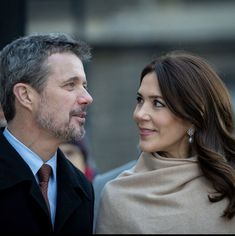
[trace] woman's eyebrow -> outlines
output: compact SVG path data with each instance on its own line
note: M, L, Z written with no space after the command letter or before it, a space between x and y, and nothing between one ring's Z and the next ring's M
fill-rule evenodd
M148 96L150 99L157 99L158 98L163 99L163 97L159 95L152 95ZM139 92L137 92L137 96L138 95L142 97L142 94Z

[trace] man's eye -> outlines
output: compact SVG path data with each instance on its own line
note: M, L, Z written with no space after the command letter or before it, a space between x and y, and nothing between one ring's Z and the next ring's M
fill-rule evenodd
M75 86L75 83L73 82L71 82L67 84L68 86L73 87Z
M65 85L64 87L69 90L75 89L73 88L77 85L73 82L70 82L66 84Z

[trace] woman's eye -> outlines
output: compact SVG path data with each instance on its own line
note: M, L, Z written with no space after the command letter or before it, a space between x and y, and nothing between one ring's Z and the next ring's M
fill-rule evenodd
M136 97L137 103L141 103L142 102L142 98L139 96Z
M162 103L164 102L161 102L158 100L154 100L153 102L155 107L164 107L166 106Z

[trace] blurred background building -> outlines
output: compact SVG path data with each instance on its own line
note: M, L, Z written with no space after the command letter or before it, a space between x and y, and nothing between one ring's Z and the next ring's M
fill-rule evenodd
M64 31L78 36L89 43L92 47L93 59L86 67L87 78L90 92L94 98L94 102L89 109L87 127L87 137L91 154L98 171L103 172L123 164L138 157L138 134L132 118L132 113L136 103L136 93L138 88L140 72L145 65L155 57L172 49L182 49L191 51L205 57L216 69L227 85L235 100L235 0L215 0L77 0L4 0L0 4L0 44L1 48L8 42L17 37L37 32Z

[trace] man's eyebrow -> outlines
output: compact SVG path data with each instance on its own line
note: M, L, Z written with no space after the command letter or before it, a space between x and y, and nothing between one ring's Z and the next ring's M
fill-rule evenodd
M71 77L66 80L65 81L65 82L76 81L80 79L79 77L75 76L73 77Z
M65 80L64 83L68 82L79 81L79 80L83 81L83 78L82 77L74 76L72 77L71 77ZM85 79L84 84L87 84L87 82Z

